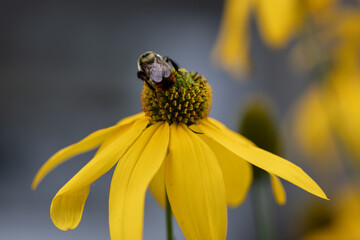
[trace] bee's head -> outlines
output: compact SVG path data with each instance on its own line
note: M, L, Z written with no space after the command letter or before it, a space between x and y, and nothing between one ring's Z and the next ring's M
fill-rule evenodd
M145 68L148 66L153 64L155 60L155 58L160 58L162 61L162 57L154 52L153 51L149 51L147 52L146 52L141 55L140 56L137 63L138 69L140 71L144 71L144 67Z

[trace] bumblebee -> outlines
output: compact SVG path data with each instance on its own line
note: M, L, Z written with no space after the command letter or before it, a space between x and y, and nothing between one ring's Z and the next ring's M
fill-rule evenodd
M175 71L178 72L179 67L173 60L167 57L163 57L153 51L149 51L142 54L139 58L137 62L138 71L137 73L137 77L145 82L149 88L153 91L157 88L164 91L172 87L176 83L176 78L174 74L171 69L170 64L174 67Z

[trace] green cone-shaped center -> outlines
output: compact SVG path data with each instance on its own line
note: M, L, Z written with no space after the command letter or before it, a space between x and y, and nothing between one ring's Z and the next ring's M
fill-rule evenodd
M188 73L185 69L180 69L181 75L175 71L173 71L176 78L176 83L170 88L166 90L162 90L157 88L153 92L145 83L144 85L141 98L142 104L142 108L146 115L150 118L150 122L153 123L161 121L166 121L170 124L174 122L180 122L188 125L197 124L199 120L208 116L210 110L212 98L211 88L206 79L202 76L192 72Z

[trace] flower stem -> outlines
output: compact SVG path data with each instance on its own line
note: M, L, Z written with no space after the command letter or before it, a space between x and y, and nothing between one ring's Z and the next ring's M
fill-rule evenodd
M173 238L173 234L172 219L172 213L170 204L168 198L167 194L165 194L166 196L166 217L167 233L167 240L176 240Z
M254 183L253 190L251 195L252 199L252 207L255 221L256 229L257 239L262 240L271 240L275 239L274 231L271 218L271 210L269 206L268 196L264 190L264 181L258 181Z

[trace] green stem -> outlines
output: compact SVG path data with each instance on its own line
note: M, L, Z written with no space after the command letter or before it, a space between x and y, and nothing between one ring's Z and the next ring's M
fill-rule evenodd
M165 194L166 196L166 217L167 233L167 240L174 240L173 235L172 218L172 213L170 204L168 198L167 194Z
M255 221L256 229L257 239L262 240L271 240L275 239L274 231L271 218L271 211L267 195L263 188L264 181L259 181L253 185L253 191L251 192L253 213Z

